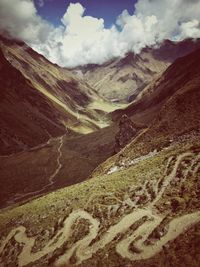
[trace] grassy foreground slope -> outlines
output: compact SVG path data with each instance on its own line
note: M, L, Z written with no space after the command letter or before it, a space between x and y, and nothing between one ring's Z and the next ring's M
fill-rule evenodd
M1 242L0 249L2 266L50 266L147 266L198 266L199 259L200 209L198 197L199 187L199 180L200 156L199 152L200 144L197 138L192 140L172 146L150 157L137 162L119 171L97 177L76 185L55 192L19 207L1 212L0 219Z

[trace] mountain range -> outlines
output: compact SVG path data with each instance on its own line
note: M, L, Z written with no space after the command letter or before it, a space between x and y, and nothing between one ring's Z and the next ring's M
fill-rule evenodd
M150 82L157 78L178 58L188 54L196 49L200 48L200 41L197 40L188 39L178 43L167 40L157 47L144 48L139 54L129 53L123 58L114 59L101 65L88 65L74 69L74 71L78 77L82 77L84 81L86 81L103 97L114 102L132 102L143 90Z

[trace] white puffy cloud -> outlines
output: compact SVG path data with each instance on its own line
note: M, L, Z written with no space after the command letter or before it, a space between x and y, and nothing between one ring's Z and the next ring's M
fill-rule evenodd
M46 34L52 30L52 26L48 22L44 20L39 16L37 15L37 11L32 1L30 0L0 0L0 33L6 32L13 37L23 40L31 44L40 44L43 42L45 42L48 37Z
M190 22L194 20L200 20L200 0L161 0L163 1L157 0L139 0L135 6L136 10L135 9L135 14L137 17L141 16L142 18L147 17L153 15L157 18L158 23L152 30L152 34L157 41L161 41L164 39L171 39L180 40L182 35L182 31L184 31L184 24ZM200 37L200 31L198 36L195 33L195 36L190 34L184 38L189 37Z
M61 26L55 27L38 16L35 6L31 0L14 0L16 5L13 5L13 0L0 0L0 32L7 32L12 36L24 40L37 51L41 53L52 61L57 63L62 66L73 67L90 63L95 63L100 64L114 57L123 57L127 52L132 51L138 54L143 47L155 45L165 39L178 40L182 40L186 38L196 38L200 37L200 0L139 0L135 6L134 14L130 15L126 10L122 12L117 19L115 24L109 29L105 28L103 19L99 19L89 16L84 15L85 9L80 3L70 4L67 9L61 20Z
M199 38L200 36L200 22L196 19L194 19L194 20L182 23L180 26L180 39L182 39L182 40L186 38Z
M144 38L147 45L154 44L151 33L153 25L157 23L156 17L154 15L143 18L135 16L130 16L127 11L124 11L117 20L117 24L121 27L120 31L115 24L109 29L105 28L103 19L99 19L89 16L84 16L85 7L78 3L75 4L70 4L65 13L62 19L63 27L60 27L59 54L59 58L56 59L56 53L52 54L52 43L55 43L54 52L57 48L54 37L51 33L51 38L49 38L51 45L51 47L48 54L50 59L64 66L73 67L78 65L82 65L90 63L98 63L100 64L114 57L124 56L129 51L139 52L144 46ZM48 49L48 45L43 45L38 47L40 52L44 53L44 46L46 52Z
M125 12L118 19L118 25L121 25L122 29L122 30L119 34L119 42L124 42L125 44L125 52L132 51L136 52L134 53L139 53L141 49L147 45L152 45L156 42L155 41L154 35L152 35L152 31L155 26L158 22L156 17L153 15L145 17L133 15L134 16L129 16L127 12Z

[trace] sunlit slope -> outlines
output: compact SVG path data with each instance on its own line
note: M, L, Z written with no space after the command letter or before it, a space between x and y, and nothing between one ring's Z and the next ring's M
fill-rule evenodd
M21 150L25 150L33 146L35 146L46 141L52 136L58 136L66 133L68 131L61 122L62 117L67 119L66 115L60 113L58 109L56 109L52 103L48 101L44 95L37 91L35 89L29 81L22 76L20 72L11 65L5 58L2 52L0 52L1 71L0 80L1 85L0 96L1 94L0 103L0 122L1 126L0 151L1 154L10 154Z
M1 135L3 136L1 140L2 144L1 149L3 154L17 151L40 144L48 140L49 138L62 135L66 133L70 130L83 134L91 132L109 125L110 121L107 117L107 113L114 110L119 107L105 101L101 96L100 98L93 89L83 81L79 81L70 71L53 64L27 46L23 43L13 40L8 40L2 37L1 38L1 94L3 95L1 109L1 121L2 127ZM46 124L51 125L51 129L47 128ZM40 138L36 137L40 134Z
M94 102L99 103L100 107L102 103L102 109L104 112L104 105L108 106L109 111L115 109L114 105L109 105L103 98L99 97L95 91L87 84L83 81L81 81L74 76L72 72L51 63L41 55L37 53L23 43L12 40L7 40L1 37L1 49L6 59L16 68L20 71L25 78L29 80L35 89L43 94L62 113L68 114L69 118L68 120L64 119L63 124L67 124L68 127L76 131L85 133L93 131L95 129L108 125L108 123L104 117L99 114L98 110L88 107L88 105Z

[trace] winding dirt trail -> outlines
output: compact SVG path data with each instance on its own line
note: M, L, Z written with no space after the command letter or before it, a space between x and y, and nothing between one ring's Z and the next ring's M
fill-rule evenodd
M55 170L49 178L49 183L42 188L42 189L35 191L30 192L23 194L19 194L12 200L14 203L28 197L30 197L43 193L46 189L50 187L54 184L54 180L56 176L59 172L62 167L61 160L62 154L61 149L63 145L63 138L64 138L63 136L58 138L59 142L58 151L58 155L56 160L57 162L57 166ZM48 141L47 143L48 145L50 141Z
M59 172L62 167L61 160L62 154L61 149L63 145L63 141L64 137L63 136L59 138L59 145L58 150L57 163L57 167L53 174L50 176L49 181L49 185L47 185L48 187L54 184L54 180L56 176Z
M98 236L100 228L100 221L84 210L76 210L71 212L64 222L63 226L51 240L38 252L32 252L32 249L35 243L35 237L30 238L26 234L26 228L22 226L13 229L2 243L0 249L0 254L2 253L11 239L14 238L16 242L23 243L23 248L18 257L18 265L21 267L34 262L53 252L58 248L62 247L67 240L69 240L74 230L72 228L77 219L83 219L90 223L89 232L83 238L77 241L55 262L55 266L64 265L68 263L71 257L75 254L77 259L76 265L77 265L90 258L91 258L94 253L103 248L112 241L119 234L126 234L126 236L119 241L116 241L116 252L123 257L134 261L148 259L161 251L163 246L168 242L177 238L180 234L185 232L189 228L200 221L200 211L195 212L177 217L171 220L168 224L168 230L156 243L147 245L144 241L148 241L150 235L161 223L164 218L164 216L156 211L155 205L162 197L166 189L170 184L171 181L176 177L176 173L178 168L184 159L192 158L189 168L193 173L198 171L198 167L192 168L194 165L198 166L199 157L195 157L194 153L183 153L177 157L172 169L170 173L156 183L155 188L157 194L155 198L142 208L137 208L120 219L119 222L111 226L95 243L94 240ZM133 224L144 218L145 216L145 221L138 226L137 229L129 233L128 232ZM131 243L133 243L135 248L140 252L138 253L132 253L129 249ZM169 158L167 168L168 168L173 158ZM61 158L61 144L60 146L59 154ZM59 171L60 165L59 165L57 170ZM58 156L58 158L58 164L60 161ZM55 176L57 173L55 170Z
M52 252L56 249L61 247L66 241L70 236L71 232L71 229L73 225L77 219L82 218L86 220L89 220L92 226L90 229L90 233L89 234L86 238L91 239L95 238L98 231L99 226L99 222L95 219L88 213L82 210L79 210L72 212L66 220L65 220L63 228L55 235L53 239L50 240L42 250L35 253L31 252L35 242L35 238L31 238L26 235L26 228L23 226L18 227L12 230L3 242L3 243L0 248L0 255L4 249L6 245L13 236L18 243L23 243L24 245L23 249L18 258L18 265L20 266L24 266L32 262L36 261L42 257Z
M170 182L174 179L178 168L182 160L187 157L194 155L191 153L184 153L180 155L179 155L177 159L173 169L171 173L167 176L165 176L165 178L162 184L162 186L160 190L158 189L158 185L161 181L161 179L158 180L156 191L158 192L155 199L154 200L149 206L150 207L154 206L161 198L166 189L166 187L170 185ZM172 158L170 158L169 160L169 164L170 162Z
M161 251L164 245L168 242L173 240L178 237L181 233L185 232L188 228L197 223L200 222L200 212L197 212L189 214L173 219L168 226L169 228L167 234L155 243L155 244L146 246L144 242L148 239L148 237L155 228L159 225L162 220L162 218L158 216L154 221L148 221L142 224L132 235L118 243L116 247L116 250L122 257L127 258L133 261L140 260L144 260L152 257ZM131 253L129 249L130 244L134 241L134 246L142 253ZM139 236L143 237L139 241L135 241Z

